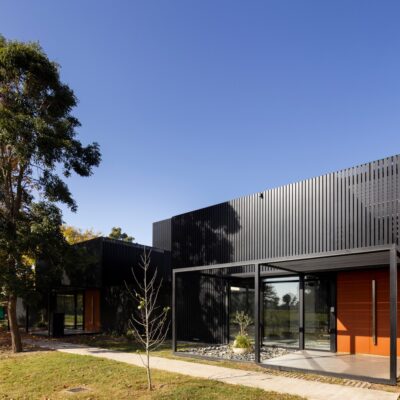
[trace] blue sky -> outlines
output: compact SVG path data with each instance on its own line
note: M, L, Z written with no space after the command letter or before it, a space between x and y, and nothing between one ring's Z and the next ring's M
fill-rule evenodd
M151 244L152 222L194 209L400 152L400 1L361 0L309 1L264 0L260 1L206 0L108 1L0 0L0 33L11 39L39 41L49 56L61 65L62 79L73 88L80 102L75 114L81 120L80 137L84 142L99 141L104 160L91 179L71 178L69 183L80 208L76 214L64 210L64 218L67 223L83 228L93 228L108 234L112 226L120 226L142 243Z

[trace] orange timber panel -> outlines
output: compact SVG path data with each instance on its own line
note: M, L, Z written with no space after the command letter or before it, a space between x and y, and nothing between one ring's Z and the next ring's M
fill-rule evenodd
M363 271L340 272L337 276L337 351L342 352L359 353L379 355L384 355L388 356L390 353L390 341L389 334L390 330L389 305L389 274L388 267L384 269ZM376 307L377 345L374 344L372 338L372 281L374 278L376 282ZM399 322L397 331L398 343L398 355L400 355L400 346L399 335L400 331ZM398 278L398 299L400 299L400 287ZM398 315L400 318L400 305L398 301Z
M85 331L100 331L100 291L96 289L89 289L85 291L85 314L84 327Z

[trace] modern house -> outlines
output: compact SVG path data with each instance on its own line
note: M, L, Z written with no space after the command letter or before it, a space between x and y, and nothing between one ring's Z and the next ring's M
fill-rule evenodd
M231 318L235 310L242 310L252 315L254 320L254 362L273 368L309 371L395 384L398 375L397 357L400 353L398 323L398 292L400 169L400 156L394 156L276 188L180 215L153 224L153 246L171 252L172 284L173 351L177 351L180 342L229 343L232 339L235 327ZM280 346L298 351L269 361L262 361L260 355L263 346Z
M35 306L25 307L19 300L19 323L30 331L39 330L46 326L48 334L52 335L53 319L54 315L62 315L66 333L93 333L110 331L121 333L126 333L129 319L133 311L127 287L134 288L135 282L131 271L134 270L137 277L141 281L141 270L139 266L144 250L150 257L152 270L157 267L157 276L163 279L163 284L159 296L159 301L164 305L170 305L171 286L170 255L167 251L138 244L103 237L99 237L76 245L85 249L88 264L84 273L80 273L75 276L64 276L61 282L52 285L50 290L40 294L39 299Z

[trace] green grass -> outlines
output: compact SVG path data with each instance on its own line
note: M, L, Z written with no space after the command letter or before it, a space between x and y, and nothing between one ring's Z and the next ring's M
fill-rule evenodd
M154 356L158 356L166 358L182 360L190 362L213 365L230 368L276 375L284 375L293 376L293 373L269 369L259 366L252 362L240 362L221 359L221 360L204 359L193 357L182 357L172 354L171 349L171 343L168 340L159 350L151 353ZM119 336L115 337L103 334L97 335L80 335L73 337L66 337L61 340L97 347L127 352L136 352L140 349L136 343L123 337ZM349 385L348 380L336 377L331 377L310 373L299 373L294 374L299 378L312 381L318 381L333 384ZM400 392L400 381L398 386L390 386L382 384L371 384L368 386L372 389L383 390L391 392ZM180 344L178 349L182 350L186 347L194 347L195 344L186 345Z
M199 399L203 400L214 399L219 400L226 399L233 400L237 399L250 400L262 399L267 400L299 400L300 396L282 395L246 387L229 385L214 381L201 379L160 371L153 370L155 389L151 394L146 389L146 378L145 369L109 360L87 356L73 355L56 352L38 352L11 356L3 356L0 360L1 377L0 382L0 399L33 399L105 399ZM87 392L76 394L65 393L65 389L79 386L89 388Z

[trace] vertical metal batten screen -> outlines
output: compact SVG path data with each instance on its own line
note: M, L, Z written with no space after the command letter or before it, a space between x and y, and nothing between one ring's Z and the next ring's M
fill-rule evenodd
M259 193L173 217L171 223L172 266L175 268L276 257L283 257L398 243L399 183L399 155L388 158Z

